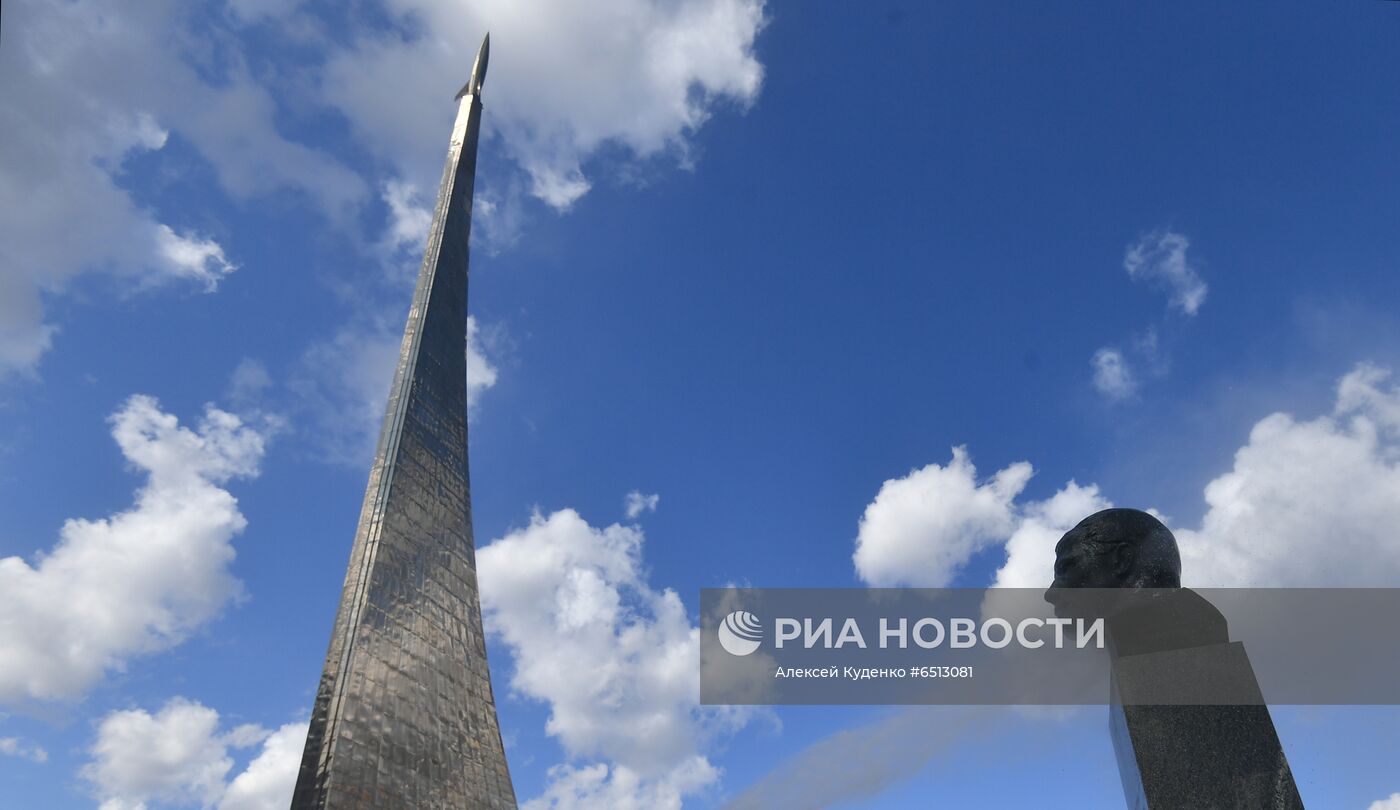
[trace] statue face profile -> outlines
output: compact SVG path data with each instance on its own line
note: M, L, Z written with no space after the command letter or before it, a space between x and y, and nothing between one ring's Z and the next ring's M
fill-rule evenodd
M1181 565L1176 541L1170 530L1155 517L1138 509L1106 509L1087 517L1065 534L1057 544L1053 581L1044 598L1055 607L1058 615L1084 615L1082 609L1069 605L1077 600L1072 592L1081 589L1146 589L1179 588Z

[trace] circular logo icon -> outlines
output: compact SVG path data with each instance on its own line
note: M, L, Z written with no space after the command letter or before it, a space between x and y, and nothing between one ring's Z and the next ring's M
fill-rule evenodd
M736 656L745 656L754 652L760 645L763 635L761 623L757 616L745 611L736 611L727 615L718 628L718 638L723 648L729 653Z

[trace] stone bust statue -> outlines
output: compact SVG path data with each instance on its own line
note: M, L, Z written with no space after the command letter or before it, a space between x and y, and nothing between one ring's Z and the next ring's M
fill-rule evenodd
M1108 617L1109 644L1116 656L1155 650L1197 646L1228 641L1227 623L1219 611L1193 591L1181 588L1181 561L1175 537L1161 521L1140 509L1116 508L1100 511L1083 519L1057 542L1053 581L1045 596L1059 617Z
M1114 508L1100 511L1085 518L1063 536L1057 545L1052 588L1180 588L1181 562L1175 537L1162 522L1147 512L1126 508Z
M1302 810L1303 805L1259 687L1241 644L1230 642L1226 618L1203 596L1181 585L1182 563L1172 531L1154 516L1136 509L1107 509L1084 518L1057 542L1053 581L1045 596L1059 618L1103 619L1110 662L1110 728L1128 806L1136 808L1273 808L1277 810Z

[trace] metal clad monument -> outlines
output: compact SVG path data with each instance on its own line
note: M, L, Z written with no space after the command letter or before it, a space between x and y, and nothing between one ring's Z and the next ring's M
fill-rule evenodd
M480 93L487 66L489 38L481 46L468 83L462 88L442 181L362 509L292 803L293 810L357 808L510 808L516 807L492 695L480 609L471 518L467 452L465 357L469 236L481 105Z

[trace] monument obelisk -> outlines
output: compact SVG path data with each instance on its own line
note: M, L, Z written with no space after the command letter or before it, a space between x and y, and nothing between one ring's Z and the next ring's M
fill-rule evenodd
M365 495L292 803L293 810L368 808L514 808L516 804L497 719L487 663L476 574L467 455L466 351L468 255L475 168L482 106L480 96L488 62L489 37L482 43L469 80L457 96L458 107L434 214Z

